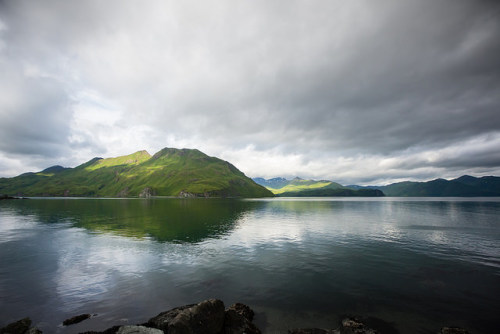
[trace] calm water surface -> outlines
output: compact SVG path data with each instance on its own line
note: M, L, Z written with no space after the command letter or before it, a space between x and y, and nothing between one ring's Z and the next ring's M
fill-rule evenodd
M249 305L257 312L256 323L266 333L284 333L293 327L313 327L334 328L343 314L351 314L382 319L390 324L387 333L434 333L445 325L463 326L475 333L500 333L500 199L410 198L355 199L343 198L301 199L238 200L206 199L40 199L0 201L0 326L28 315L44 333L76 333L86 330L102 330L113 325L141 323L160 312L174 307L215 297L223 300L227 306L238 301ZM96 313L92 319L67 328L60 326L64 319L82 313Z

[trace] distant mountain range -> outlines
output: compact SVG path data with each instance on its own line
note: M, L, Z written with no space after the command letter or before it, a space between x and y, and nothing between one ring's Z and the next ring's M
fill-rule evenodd
M369 188L379 189L384 192L387 196L438 197L479 197L500 196L500 177L488 176L478 178L466 175L451 180L437 179L426 182L403 182L391 184L386 186L374 187Z
M205 154L195 149L183 149L165 148L151 156L147 151L139 151L129 155L106 159L96 158L74 168L66 168L59 166L54 166L37 173L27 173L11 178L0 178L0 194L23 196L66 196L115 197L139 197L162 196L193 197L273 197L272 193L264 187L257 184L228 162Z
M307 180L296 177L290 180L281 177L269 179L258 178L250 179L229 162L205 154L195 149L186 149L164 148L152 156L147 151L139 151L129 155L106 159L96 158L74 168L66 168L59 166L53 166L39 172L22 174L12 178L0 178L0 194L8 196L60 196L91 197L139 197L162 196L191 197L264 197L281 196L285 197L316 196L406 196L410 197L500 196L500 177L488 176L478 178L466 175L452 180L438 179L426 182L401 182L383 186L365 186L351 185L345 186L329 180Z
M337 183L326 180L317 181L311 180L305 180L298 178L287 180L283 178L275 178L267 180L260 178L254 178L254 181L266 187L275 194L279 196L380 196L380 193L374 193L371 191L379 191L387 196L404 197L477 197L500 196L500 177L488 176L478 178L466 175L452 180L438 179L425 182L411 182L409 181L396 183L384 186L363 186L353 185L343 186ZM351 190L357 192L347 195L342 195L340 191Z
M277 196L284 197L312 197L335 196L350 196L377 197L384 196L383 192L377 189L351 189L334 182L326 180L322 180L318 181L314 180L306 180L297 177L291 180L287 180L283 178L276 178L270 179L256 178L252 179L257 183L267 188Z

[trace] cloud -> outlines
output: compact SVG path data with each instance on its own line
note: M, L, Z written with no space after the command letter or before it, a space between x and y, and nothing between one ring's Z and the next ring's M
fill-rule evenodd
M6 92L0 99L0 152L32 166L34 154L42 158L39 167L58 158L73 166L95 156L114 156L145 148L153 152L166 146L198 148L206 153L229 159L250 176L290 176L317 177L356 182L383 182L408 177L423 179L470 172L478 174L499 173L498 150L491 144L500 134L500 39L500 4L493 1L354 1L220 2L210 3L154 1L143 4L131 1L34 2L22 1L0 1L0 66L7 74L0 79L0 87Z
M3 74L0 86L2 93L0 97L0 115L1 121L0 130L0 150L6 153L17 154L52 156L61 155L67 151L67 142L66 137L68 133L67 120L71 115L69 106L70 102L63 86L58 81L39 74L33 69L27 68L22 68L17 64L10 62L11 67L1 65Z

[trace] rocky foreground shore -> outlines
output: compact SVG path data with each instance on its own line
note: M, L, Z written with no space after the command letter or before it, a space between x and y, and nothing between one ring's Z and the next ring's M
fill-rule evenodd
M150 319L146 323L138 325L115 326L100 332L94 331L88 331L81 334L186 334L258 334L262 332L253 324L254 311L246 305L237 303L226 309L223 302L217 299L209 299L196 304L178 307L161 313ZM342 320L340 326L335 329L306 328L289 330L289 334L384 334L375 329L369 328L361 321L355 318L350 317ZM0 329L0 334L42 334L40 330L35 327L31 327L31 322L30 318L24 318ZM68 326L86 320L92 316L89 314L83 314L64 320L63 325ZM468 334L466 330L453 327L444 327L437 334Z

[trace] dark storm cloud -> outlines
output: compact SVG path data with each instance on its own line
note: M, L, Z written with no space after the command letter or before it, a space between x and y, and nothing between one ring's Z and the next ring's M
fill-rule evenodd
M8 87L3 87L2 91L4 95L1 114L2 120L0 127L0 150L7 153L14 154L38 155L45 156L58 156L67 151L69 131L67 124L69 118L68 107L69 102L62 86L59 84L47 79L42 80L35 78L19 80L15 74L9 77L9 83L23 90L23 94L17 94Z
M387 12L377 9L383 21L366 34L357 39L355 48L341 48L331 45L326 48L323 55L311 54L309 61L304 61L299 68L283 66L284 74L279 86L270 87L267 99L269 112L277 112L281 121L272 123L270 127L297 130L324 148L361 150L372 153L389 153L417 145L443 145L475 135L500 130L500 120L498 108L500 103L500 21L497 7L461 2L454 7L445 2L406 2ZM336 65L335 56L343 53L345 59ZM326 26L333 31L336 26Z
M71 73L67 60L71 55L71 41L86 35L85 30L91 31L92 25L84 24L81 14L89 11L80 12L64 1L51 1L40 3L29 1L1 1L0 6L0 69L2 73L0 84L2 95L0 99L0 151L5 159L2 170L9 170L9 163L17 159L24 160L24 165L41 169L51 164L67 162L69 156L73 154L72 149L79 146L87 147L92 144L71 142L72 131L71 124L75 102L72 98Z
M500 50L498 5L485 2L413 2L386 2L384 6L366 4L364 21L353 19L352 26L336 25L334 7L320 12L314 6L296 9L305 10L305 15L289 10L280 17L284 22L275 24L262 17L262 28L235 57L243 59L250 54L249 59L232 73L236 85L220 83L217 79L208 78L189 96L197 96L182 106L199 121L199 131L211 136L234 135L244 143L250 141L262 149L268 149L273 139L291 149L346 150L376 154L388 154L415 146L440 146L500 129L500 119L497 115L500 98ZM340 29L343 36L339 41L330 36ZM215 49L211 51L225 60L231 60ZM238 33L229 33L228 38L238 39ZM222 75L231 69L222 67ZM261 48L261 52L250 53Z
M397 179L412 176L423 178L472 171L499 172L498 145L500 134L500 3L495 1L307 1L195 2L153 1L143 4L126 1L43 1L0 1L0 67L9 74L0 79L0 85L12 92L1 99L0 153L21 155L37 153L47 157L68 155L88 158L106 151L115 154L145 148L159 149L165 146L191 146L232 159L248 173L272 176L299 174L312 177L370 181ZM256 156L266 163L255 163Z

